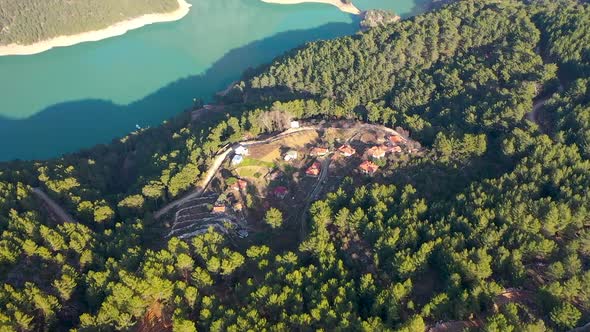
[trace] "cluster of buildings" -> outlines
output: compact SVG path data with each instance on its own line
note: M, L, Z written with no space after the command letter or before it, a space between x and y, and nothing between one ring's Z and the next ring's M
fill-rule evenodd
M374 161L384 158L389 153L401 153L402 149L399 143L405 143L407 139L400 135L395 134L389 136L386 143L373 146L366 150L366 155L372 160L366 159L359 165L359 169L362 173L372 175L380 168ZM357 152L356 149L348 144L342 144L337 150L340 155L346 158L354 156ZM306 170L306 175L316 177L321 173L321 164L316 161ZM310 150L310 155L316 157L322 157L329 154L329 149L324 147L315 147ZM287 160L287 156L285 156L285 160Z
M238 165L242 163L245 157L249 155L249 149L243 145L239 145L233 149L234 155L231 161L231 165L234 166ZM296 150L289 150L285 156L285 161L289 161L294 160L298 158L298 154ZM296 129L300 128L300 121L290 121L290 129Z
M242 179L238 179L238 180L229 185L228 189L233 192L237 192L239 194L246 192L248 186L248 182ZM239 199L235 199L235 195L229 193L228 198L230 198L230 204L234 212L239 212L243 210L243 205ZM226 213L227 209L227 203L224 199L223 201L219 201L215 203L211 212L219 214Z
M238 147L234 148L234 155L231 161L232 166L238 165L243 162L245 156L249 155L249 150L246 146L240 145Z
M358 169L364 174L372 175L376 173L380 167L377 163L381 159L392 153L401 153L402 151L400 144L405 144L407 139L396 133L386 137L386 141L382 144L374 145L365 150L363 154L366 158L358 165ZM231 161L231 165L237 165L243 162L244 158L249 155L249 151L247 147L243 145L239 145L233 149L234 155ZM345 143L338 147L336 153L342 157L347 158L357 155L357 150L349 144ZM322 169L322 164L316 159L305 171L305 176L316 177L320 176ZM319 146L315 146L309 151L309 155L313 157L327 157L330 153L330 148ZM288 187L278 186L270 190L270 194L277 199L284 199L289 193ZM294 149L290 149L284 152L282 157L284 161L289 162L294 161L300 158L300 152ZM246 190L248 183L244 180L240 179L230 185L229 189L233 191L241 192ZM214 206L213 212L225 213L226 203ZM267 175L271 181L280 175L280 171L276 171ZM234 211L242 211L241 203L237 202L233 206ZM300 124L295 121L291 124L291 128L298 128Z
M310 149L308 153L294 149L285 150L281 156L285 162L296 162L292 164L298 167L302 164L294 161L302 158L302 154L307 154L315 159L311 165L305 169L305 175L311 177L320 177L322 173L322 167L327 167L329 159L324 164L317 158L332 157L332 153L341 160L356 156L360 159L353 159L356 166L356 161L361 160L357 167L362 174L374 175L383 163L378 161L390 154L402 152L402 144L407 149L411 148L411 144L407 144L407 139L396 132L393 135L386 136L385 140L372 138L376 141L365 149L364 144L354 147L347 143L338 146L336 150L330 151L329 147L317 146ZM234 179L226 181L228 185L224 193L217 200L211 208L211 212L220 218L229 213L244 217L245 194L248 189L249 183L244 179ZM278 200L284 200L290 193L289 188L285 186L285 181L274 181L284 175L280 169L275 169L264 176L268 183L272 186L266 188L269 198L274 198ZM250 153L247 142L233 147L231 165L236 166L242 164ZM300 123L294 120L291 124L291 128L300 128ZM352 164L349 159L345 164ZM364 149L364 151L357 151L357 149ZM255 180L252 185L258 184ZM269 204L267 199L264 204ZM256 155L256 150L252 153Z

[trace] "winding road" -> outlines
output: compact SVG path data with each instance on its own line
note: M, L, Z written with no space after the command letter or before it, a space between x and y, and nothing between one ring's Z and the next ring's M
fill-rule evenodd
M590 322L583 326L581 326L571 330L570 332L586 332L590 331Z
M202 195L205 190L227 157L234 149L236 147L240 145L247 146L259 144L267 144L286 137L287 136L304 131L318 129L315 127L303 127L299 128L294 128L288 129L277 135L263 140L255 141L247 141L224 146L216 155L212 165L208 168L204 178L202 178L198 185L196 190L185 196L169 203L154 213L154 217L158 219L167 213L172 209Z
M232 151L233 149L229 146L225 146L217 155L214 160L212 164L207 171L204 178L200 182L195 191L181 198L171 202L154 213L154 217L157 219L172 209L177 207L189 201L202 195L205 190L223 162Z
M44 192L39 188L33 188L32 193L45 202L51 211L63 222L74 222L74 218L69 214L60 206L53 200Z
M550 96L536 100L533 103L532 111L526 114L525 117L528 120L538 125L539 129L542 133L545 133L544 129L542 125L539 120L539 110L544 107L547 102L554 96L550 94ZM560 83L560 84L557 91L561 93L562 92L564 91L564 85Z
M539 121L538 115L538 111L543 107L550 98L551 97L547 97L547 98L540 99L534 102L533 105L532 111L526 114L525 117L528 120L534 123L538 126L541 131L544 131L541 129L543 129Z
M317 130L317 127L302 127L298 128L291 128L275 136L263 140L247 141L224 146L216 155L212 164L207 170L204 177L199 182L195 190L182 198L172 201L154 213L154 217L157 219L164 215L172 209L177 207L189 201L202 195L205 190L225 160L235 147L240 146L238 145L249 146L259 144L267 144L286 137L287 136L304 131L313 130Z
M246 141L224 146L216 155L212 164L207 170L204 177L199 182L195 190L183 197L169 203L154 213L154 217L158 219L173 209L189 201L202 195L205 190L225 160L235 147L240 146L238 145L248 146L260 144L268 144L294 134L305 131L320 129L323 126L306 126L304 127L288 129L277 135L261 140ZM380 125L368 124L362 123L364 124L358 124L358 131L365 129L373 129L377 128L387 133L399 135L399 133L393 129Z

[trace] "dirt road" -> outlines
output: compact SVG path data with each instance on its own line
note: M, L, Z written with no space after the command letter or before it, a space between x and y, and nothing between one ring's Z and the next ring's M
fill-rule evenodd
M473 320L471 321L451 321L447 322L439 323L434 326L427 329L428 332L458 332L471 329L479 328L484 325L482 321Z
M214 160L212 165L208 169L198 185L196 190L181 198L171 202L156 212L153 216L157 219L172 209L181 205L192 199L199 197L205 190L223 162L232 151L232 147L226 146L218 153Z
M539 116L539 112L545 105L553 96L554 95L550 95L550 96L536 100L533 103L532 111L526 114L525 117L528 120L538 125L540 131L544 133L546 128L544 128L542 123L540 121ZM560 93L564 91L564 85L560 84L557 91Z
M306 226L306 219L311 203L317 199L323 188L323 185L328 176L329 169L329 165L332 159L331 160L332 153L326 155L321 162L321 168L318 180L315 185L311 193L307 196L306 201L305 207L302 209L302 213L300 219L301 228L300 232L300 236L302 241L304 240L307 233Z
M246 141L239 143L235 144L238 145L249 146L253 145L262 144L268 144L294 134L297 133L305 131L313 130L317 130L318 128L319 127L311 126L306 126L308 127L292 128L288 129L280 133L279 134L263 140Z
M69 214L54 201L45 193L39 188L33 188L32 193L45 202L48 206L52 213L53 213L59 218L61 222L74 222L74 218Z
M531 112L530 112L525 115L526 119L536 124L541 128L538 117L538 112L546 103L550 98L546 98L540 99L533 103L533 107Z
M587 325L581 326L571 330L570 332L586 332L590 331L590 323L585 324Z
M181 198L171 202L154 213L154 217L157 219L164 215L172 209L181 205L192 199L199 197L207 187L223 163L223 162L233 150L233 149L239 145L246 146L261 144L268 144L294 134L305 131L320 129L320 126L305 126L307 127L294 128L290 128L279 134L262 140L255 140L236 143L231 146L227 145L218 152L211 166L207 170L204 177L199 182L196 189L187 195ZM372 128L376 127L390 134L399 134L394 130L383 126L375 125L361 124L358 130L360 131L367 128Z
M204 191L220 168L224 161L233 150L233 149L239 145L247 146L259 144L267 144L299 132L317 129L314 127L303 127L299 128L295 128L289 129L275 136L262 140L240 142L232 145L231 146L227 145L218 152L211 166L207 170L204 177L199 182L196 189L187 195L181 198L171 202L154 213L154 217L157 219L168 212L172 209L181 205L192 199L199 197Z

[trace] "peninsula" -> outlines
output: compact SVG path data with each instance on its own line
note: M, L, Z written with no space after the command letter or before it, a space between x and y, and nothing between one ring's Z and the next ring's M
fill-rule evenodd
M32 41L32 36L22 33L23 39L19 37L18 41L14 41L15 36L4 36L0 34L0 56L15 55L30 55L44 52L53 48L70 46L85 42L97 41L113 37L122 35L131 30L137 29L150 24L175 21L180 19L187 15L190 9L191 5L184 0L175 0L171 5L162 1L154 12L136 15L141 10L146 10L146 8L124 8L129 10L129 18L114 23L104 28L94 29L71 34L63 33L50 38L36 37L41 39L37 41ZM13 37L12 42L2 45L2 41L11 40L9 37ZM85 19L82 15L79 19Z
M261 0L267 3L284 4L288 5L292 4L309 3L321 3L330 4L339 8L342 12L350 13L356 15L360 15L361 11L351 2L344 2L340 0Z
M0 163L0 331L139 331L186 332L209 331L382 331L408 332L480 331L497 332L589 332L590 322L590 102L590 47L590 3L577 0L543 1L515 0L462 0L396 24L395 15L374 12L363 34L308 43L244 74L226 96L217 96L214 104L204 105L199 101L169 121L92 148L51 159ZM249 0L197 0L225 4ZM146 66L144 79L159 69ZM204 81L190 79L195 92ZM36 98L36 89L27 89L28 98Z

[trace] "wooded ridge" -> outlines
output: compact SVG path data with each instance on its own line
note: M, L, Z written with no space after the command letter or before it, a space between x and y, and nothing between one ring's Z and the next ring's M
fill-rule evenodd
M22 331L47 330L282 331L434 331L448 325L492 331L566 331L590 322L590 6L576 1L463 0L406 20L334 40L309 43L248 74L219 100L215 111L192 121L191 112L182 113L159 127L141 130L114 142L49 161L2 163L0 178L0 329ZM224 163L198 204L185 206L188 217L172 211L156 219L153 212L193 190L220 150L240 142L271 137L291 127L310 123L318 124L317 134L305 136L304 168L282 158L298 141L243 153L238 164ZM187 238L167 237L173 224L199 219L223 219L208 230ZM33 189L40 188L76 220L68 223L55 219ZM376 172L358 170L365 153L356 144L400 150L365 162ZM382 137L354 127L360 122L399 129L401 138ZM546 100L531 122L526 117L538 100ZM244 215L246 234L231 231ZM326 149L324 157L311 156L310 147ZM349 157L340 152L347 143L357 148ZM279 157L266 161L275 151Z

